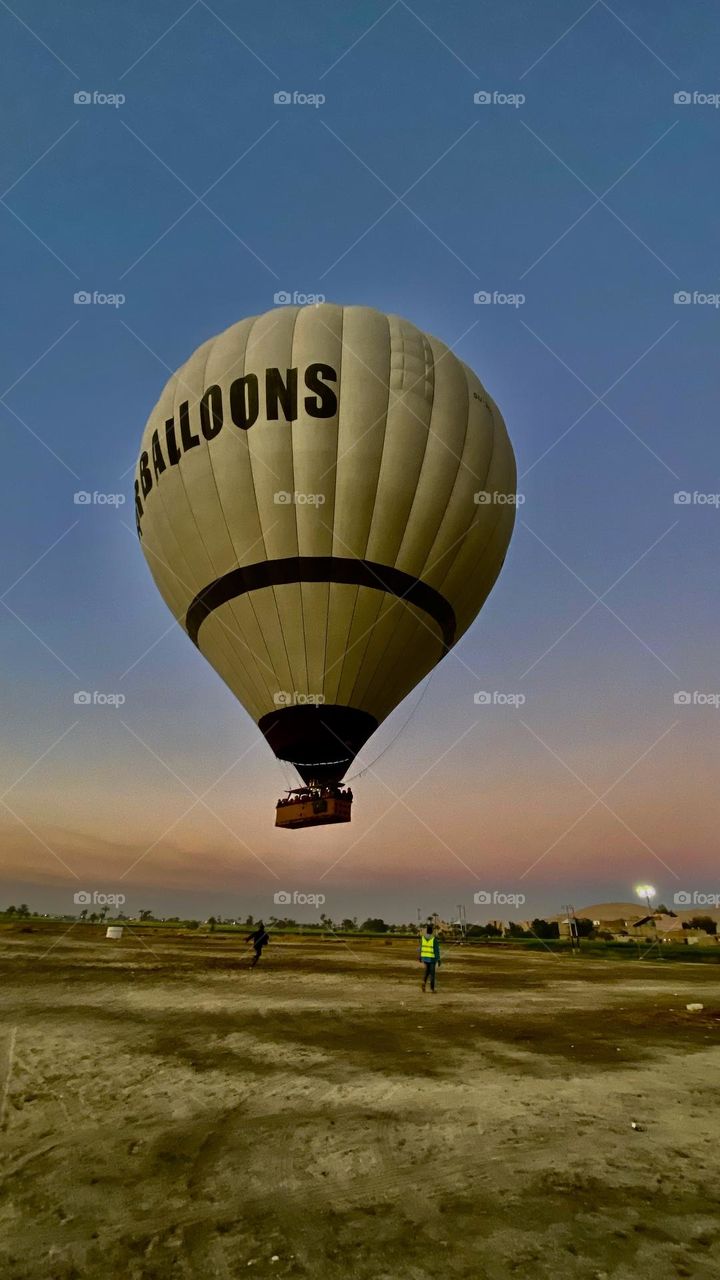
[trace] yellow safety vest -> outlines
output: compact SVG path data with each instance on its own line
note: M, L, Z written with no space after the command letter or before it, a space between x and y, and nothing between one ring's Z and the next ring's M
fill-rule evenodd
M421 938L421 960L435 960L435 940L434 935L428 936L422 933Z

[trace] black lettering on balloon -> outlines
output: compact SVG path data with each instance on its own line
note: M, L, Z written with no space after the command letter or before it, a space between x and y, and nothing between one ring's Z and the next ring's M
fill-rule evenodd
M149 456L147 451L143 451L140 457L139 464L139 475L142 492L142 495L145 499L153 487L153 482L152 475L149 468Z
M248 374L233 381L230 388L230 407L232 419L235 425L244 430L249 429L257 420L259 408L258 377L254 374Z
M182 445L184 450L186 451L200 443L200 436L192 434L189 418L189 409L188 402L183 402L179 408L179 415Z
M185 401L178 408L180 445L178 441L175 416L165 421L165 457L157 429L152 433L150 454L144 450L140 457L135 488L136 520L139 532L143 510L142 499L146 499L154 484L150 463L151 459L156 483L168 465L175 466L181 461L182 453L200 444L201 435L193 433L190 422L189 402ZM277 422L282 415L289 422L296 422L298 414L298 369L294 367L282 371L276 367L265 369L266 420ZM329 384L338 382L337 372L332 366L318 362L307 366L304 376L305 388L311 393L304 398L304 409L311 418L331 418L337 413L338 399L336 388ZM234 380L229 389L230 412L233 423L242 430L248 430L258 420L260 405L258 375L249 373ZM199 404L199 415L202 437L209 441L218 435L224 423L223 393L219 384L213 384L205 390Z
M181 453L177 445L175 433L175 426L174 419L171 418L166 421L165 427L167 454L170 465L175 465L180 462Z
M308 390L316 393L316 397L306 396L304 402L306 411L309 416L316 418L331 418L337 413L337 396L335 390L326 383L331 382L337 382L337 373L331 366L320 363L315 363L308 366L305 375L305 384Z
M267 407L266 416L269 421L277 421L279 417L279 408L281 404L285 419L292 422L297 419L298 398L297 394L298 374L297 368L288 369L285 383L278 368L268 368L266 372L266 395Z
M166 464L162 452L160 444L158 430L153 433L151 444L153 467L154 469L156 482L159 481L159 477L166 470Z
M215 384L206 389L200 402L200 418L202 433L206 440L214 438L219 432L223 425L222 391L219 385Z
M134 483L135 503L135 508L136 526L139 538L142 534L140 522L143 514L143 508L140 493L140 487L139 480L136 479Z

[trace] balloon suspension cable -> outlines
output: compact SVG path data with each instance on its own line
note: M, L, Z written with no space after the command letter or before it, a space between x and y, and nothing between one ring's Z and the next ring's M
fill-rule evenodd
M347 786L356 779L362 777L364 773L371 769L395 744L412 720L424 699L436 669L433 669L429 674L423 689L419 697L407 718L395 735L387 745L370 763L366 765L350 778L343 781L343 785Z
M283 782L283 790L287 791L291 791L297 786L300 776L294 765L281 759L276 756L276 762L279 766L279 771L282 776Z

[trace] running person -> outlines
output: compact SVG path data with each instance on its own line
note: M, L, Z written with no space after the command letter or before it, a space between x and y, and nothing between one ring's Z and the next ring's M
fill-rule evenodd
M422 991L426 992L426 986L429 978L431 992L435 993L436 969L441 963L439 940L435 934L432 923L428 922L425 931L420 937L420 949L419 958L424 966L424 975L422 983Z
M255 931L246 937L246 941L254 943L253 944L255 954L250 964L250 968L255 968L261 957L263 948L269 943L270 939L262 921L257 924Z

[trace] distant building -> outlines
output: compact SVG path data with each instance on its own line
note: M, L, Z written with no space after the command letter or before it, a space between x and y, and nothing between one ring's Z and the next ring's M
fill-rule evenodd
M716 941L716 935L712 935L701 929L683 927L683 922L680 918L660 913L654 913L642 917L634 922L629 932L631 937L642 940L684 945L696 945L701 942L707 943Z

